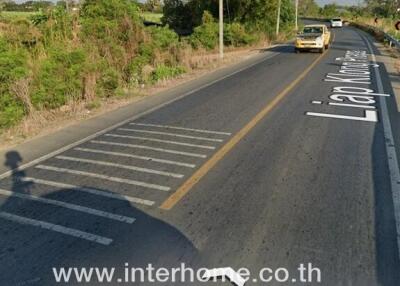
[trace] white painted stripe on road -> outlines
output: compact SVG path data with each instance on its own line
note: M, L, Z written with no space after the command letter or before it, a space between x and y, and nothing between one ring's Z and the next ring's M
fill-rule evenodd
M138 123L130 123L130 125L144 126L149 127L153 127L169 129L181 130L186 131L190 131L202 133L207 133L212 134L229 136L233 134L232 133L224 132L212 131L208 130L196 129L180 127L165 125L150 124Z
M120 128L117 130L132 132L142 133L160 135L170 136L174 137L192 139L205 141L216 142L223 142L223 140L221 139L217 139L202 137L193 136L185 135L180 134L163 132L135 129L124 128Z
M164 191L170 191L169 187L153 184L151 184L139 181L121 178L104 175L95 173L81 171L63 168L54 167L50 166L43 165L39 165L34 168L45 170L71 174L90 177L97 178L114 182L122 183L127 184L144 187L146 188L159 190Z
M181 95L156 106L122 121L115 124L92 134L82 139L72 143L65 146L29 162L18 167L18 170L24 170L62 153L81 144L85 143L126 124L130 122L138 119L144 116L160 109L184 98L199 91L215 84L228 78L252 67L262 63L280 54L279 53L275 53L271 55L266 57L261 60L244 67L233 72L229 74L217 79L209 82L197 88L191 90ZM11 176L16 169L12 169L0 175L0 180L5 178ZM228 133L224 135L232 135Z
M103 211L82 206L74 204L64 202L31 195L8 191L6 190L0 189L0 195L8 197L14 197L25 200L29 200L56 206L61 207L68 209L85 213L96 216L127 223L132 224L135 220L135 218L119 215Z
M153 206L156 202L152 201L139 198L118 194L104 191L92 188L84 187L69 184L34 178L29 177L20 178L21 181L28 182L50 186L62 189L68 189L77 191L84 192L94 195L96 195L118 200L127 201L138 204L142 204L148 206Z
M113 167L130 170L140 172L164 176L176 178L182 178L185 176L182 174L172 173L150 169L133 166L129 165L125 165L109 162L95 160L79 158L67 156L56 156L57 159L69 161L81 163L86 163L104 166Z
M379 100L382 112L382 119L384 131L386 150L388 160L389 170L391 181L392 199L393 197L394 211L396 224L397 236L397 241L398 255L400 258L400 173L398 159L390 119L386 101L386 97L379 97ZM375 73L378 90L379 93L384 94L384 89L381 77L378 66L373 68ZM377 64L376 57L374 53L373 49L368 38L365 37L366 42L371 55L372 61L375 64Z
M191 168L195 168L196 166L195 164L191 164L180 162L175 161L167 160L151 157L129 154L117 152L107 151L95 149L87 148L74 148L74 150L85 152L100 154L116 156L131 158L160 163L179 166Z
M167 153L172 154L188 156L190 157L205 158L207 157L207 155L187 152L183 152L175 150L159 148L152 147L148 146L132 144L120 143L105 141L95 140L90 141L93 143L100 144L117 146L133 148L141 149L150 150Z
M305 114L312 116L328 118L342 119L358 121L373 122L378 122L378 119L376 111L366 110L365 113L365 117L349 116L333 114L322 113L308 112Z
M312 104L319 104L320 105L324 103L322 101L318 101L314 100L313 102L312 100Z
M20 216L5 212L0 212L0 218L2 218L14 222L26 225L29 225L42 228L48 230L60 233L89 241L98 243L104 245L110 245L113 241L112 239L100 236L86 232L75 229L69 228L63 226L42 221L25 217Z
M199 145L193 144L180 142L174 141L164 140L160 139L143 137L133 136L124 135L112 134L106 134L103 136L118 138L122 138L131 139L148 141L155 142L170 144L182 146L192 147L205 149L214 150L217 148L213 146Z

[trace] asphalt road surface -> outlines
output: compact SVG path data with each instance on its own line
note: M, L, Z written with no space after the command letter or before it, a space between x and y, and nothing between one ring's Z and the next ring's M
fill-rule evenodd
M116 277L123 277L125 267L146 267L150 262L156 267L174 268L182 263L194 268L245 267L252 271L252 277L245 285L400 285L400 267L396 219L398 208L394 203L396 196L396 141L398 129L389 126L398 126L394 98L382 94L393 94L384 66L375 67L371 52L378 54L369 36L360 31L348 27L333 31L336 40L325 54L313 53L294 54L292 46L281 46L265 53L264 58L253 65L196 90L177 100L90 138L21 168L26 161L17 148L5 155L4 164L13 172L0 180L0 285L57 285L52 269L60 267L116 267ZM353 75L340 75L344 56L361 58L369 54L367 68L370 72L370 80L364 77L355 82L326 81L336 78L361 78ZM264 266L272 269L287 268L291 279L281 283L273 278L269 283L253 280ZM300 281L297 269L301 263L320 269L320 283L316 270L307 284ZM340 101L341 90L351 91L354 95L363 96L366 88L382 95L358 98L359 102ZM175 282L154 283L148 281L134 285L232 285L228 282L204 283ZM116 278L110 283L101 285L124 285L123 281ZM67 285L80 285L74 277ZM99 285L97 280L82 285ZM327 105L328 102L354 106ZM339 95L335 101L329 98L335 93Z

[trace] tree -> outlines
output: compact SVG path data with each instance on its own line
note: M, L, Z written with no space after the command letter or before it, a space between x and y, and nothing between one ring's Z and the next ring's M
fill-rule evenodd
M385 17L393 17L397 14L397 10L400 6L400 2L396 0L365 0L366 8L367 6L367 11L371 14L378 16Z
M318 15L319 11L319 7L314 0L299 0L299 15L306 17L313 17Z
M187 4L186 4L181 0L164 0L163 15L162 20L161 18L163 24L168 25L173 29L177 30L181 29L193 29L193 20L191 16L191 12L188 8Z
M243 24L248 28L263 31L272 35L276 24L276 16L278 5L278 0L230 0L225 2L230 5L225 5L225 22L238 22ZM177 0L165 0L163 22L173 27L179 27L185 29L191 29L202 24L202 18L204 11L209 11L214 18L218 18L218 1L214 0L191 0L187 1ZM283 29L293 26L294 22L294 0L282 0L281 13L281 24Z
M332 4L328 4L324 6L321 10L321 14L324 16L329 18L336 17L338 13L338 6L334 3Z

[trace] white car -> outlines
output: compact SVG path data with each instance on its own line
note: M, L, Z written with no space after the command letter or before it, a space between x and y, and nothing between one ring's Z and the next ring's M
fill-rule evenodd
M341 28L343 27L343 23L342 19L338 18L334 18L336 19L332 19L331 22L331 28Z

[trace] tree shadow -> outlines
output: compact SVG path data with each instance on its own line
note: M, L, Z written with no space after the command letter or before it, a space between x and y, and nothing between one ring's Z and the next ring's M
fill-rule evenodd
M26 172L19 169L22 159L18 152L14 151L7 153L4 164L13 171L11 177L0 182L4 190L3 185L8 185L14 194L36 195L40 198L65 202L112 213L135 219L131 224L65 208L31 200L23 199L17 196L9 196L0 207L0 213L6 213L62 226L70 229L74 229L112 239L112 244L104 245L36 226L20 224L0 217L0 284L5 286L12 285L56 285L52 267L116 267L115 276L124 277L125 263L132 267L140 267L145 268L151 263L155 268L162 267L170 268L177 267L184 262L187 267L194 265L198 255L198 251L188 238L175 227L164 221L147 214L145 210L141 210L122 198L116 199L106 198L72 189L55 189L46 190L45 194L37 195L44 190L42 186L26 180ZM90 285L98 285L95 279ZM73 285L76 280L72 280L68 285ZM108 190L96 190L110 193Z

